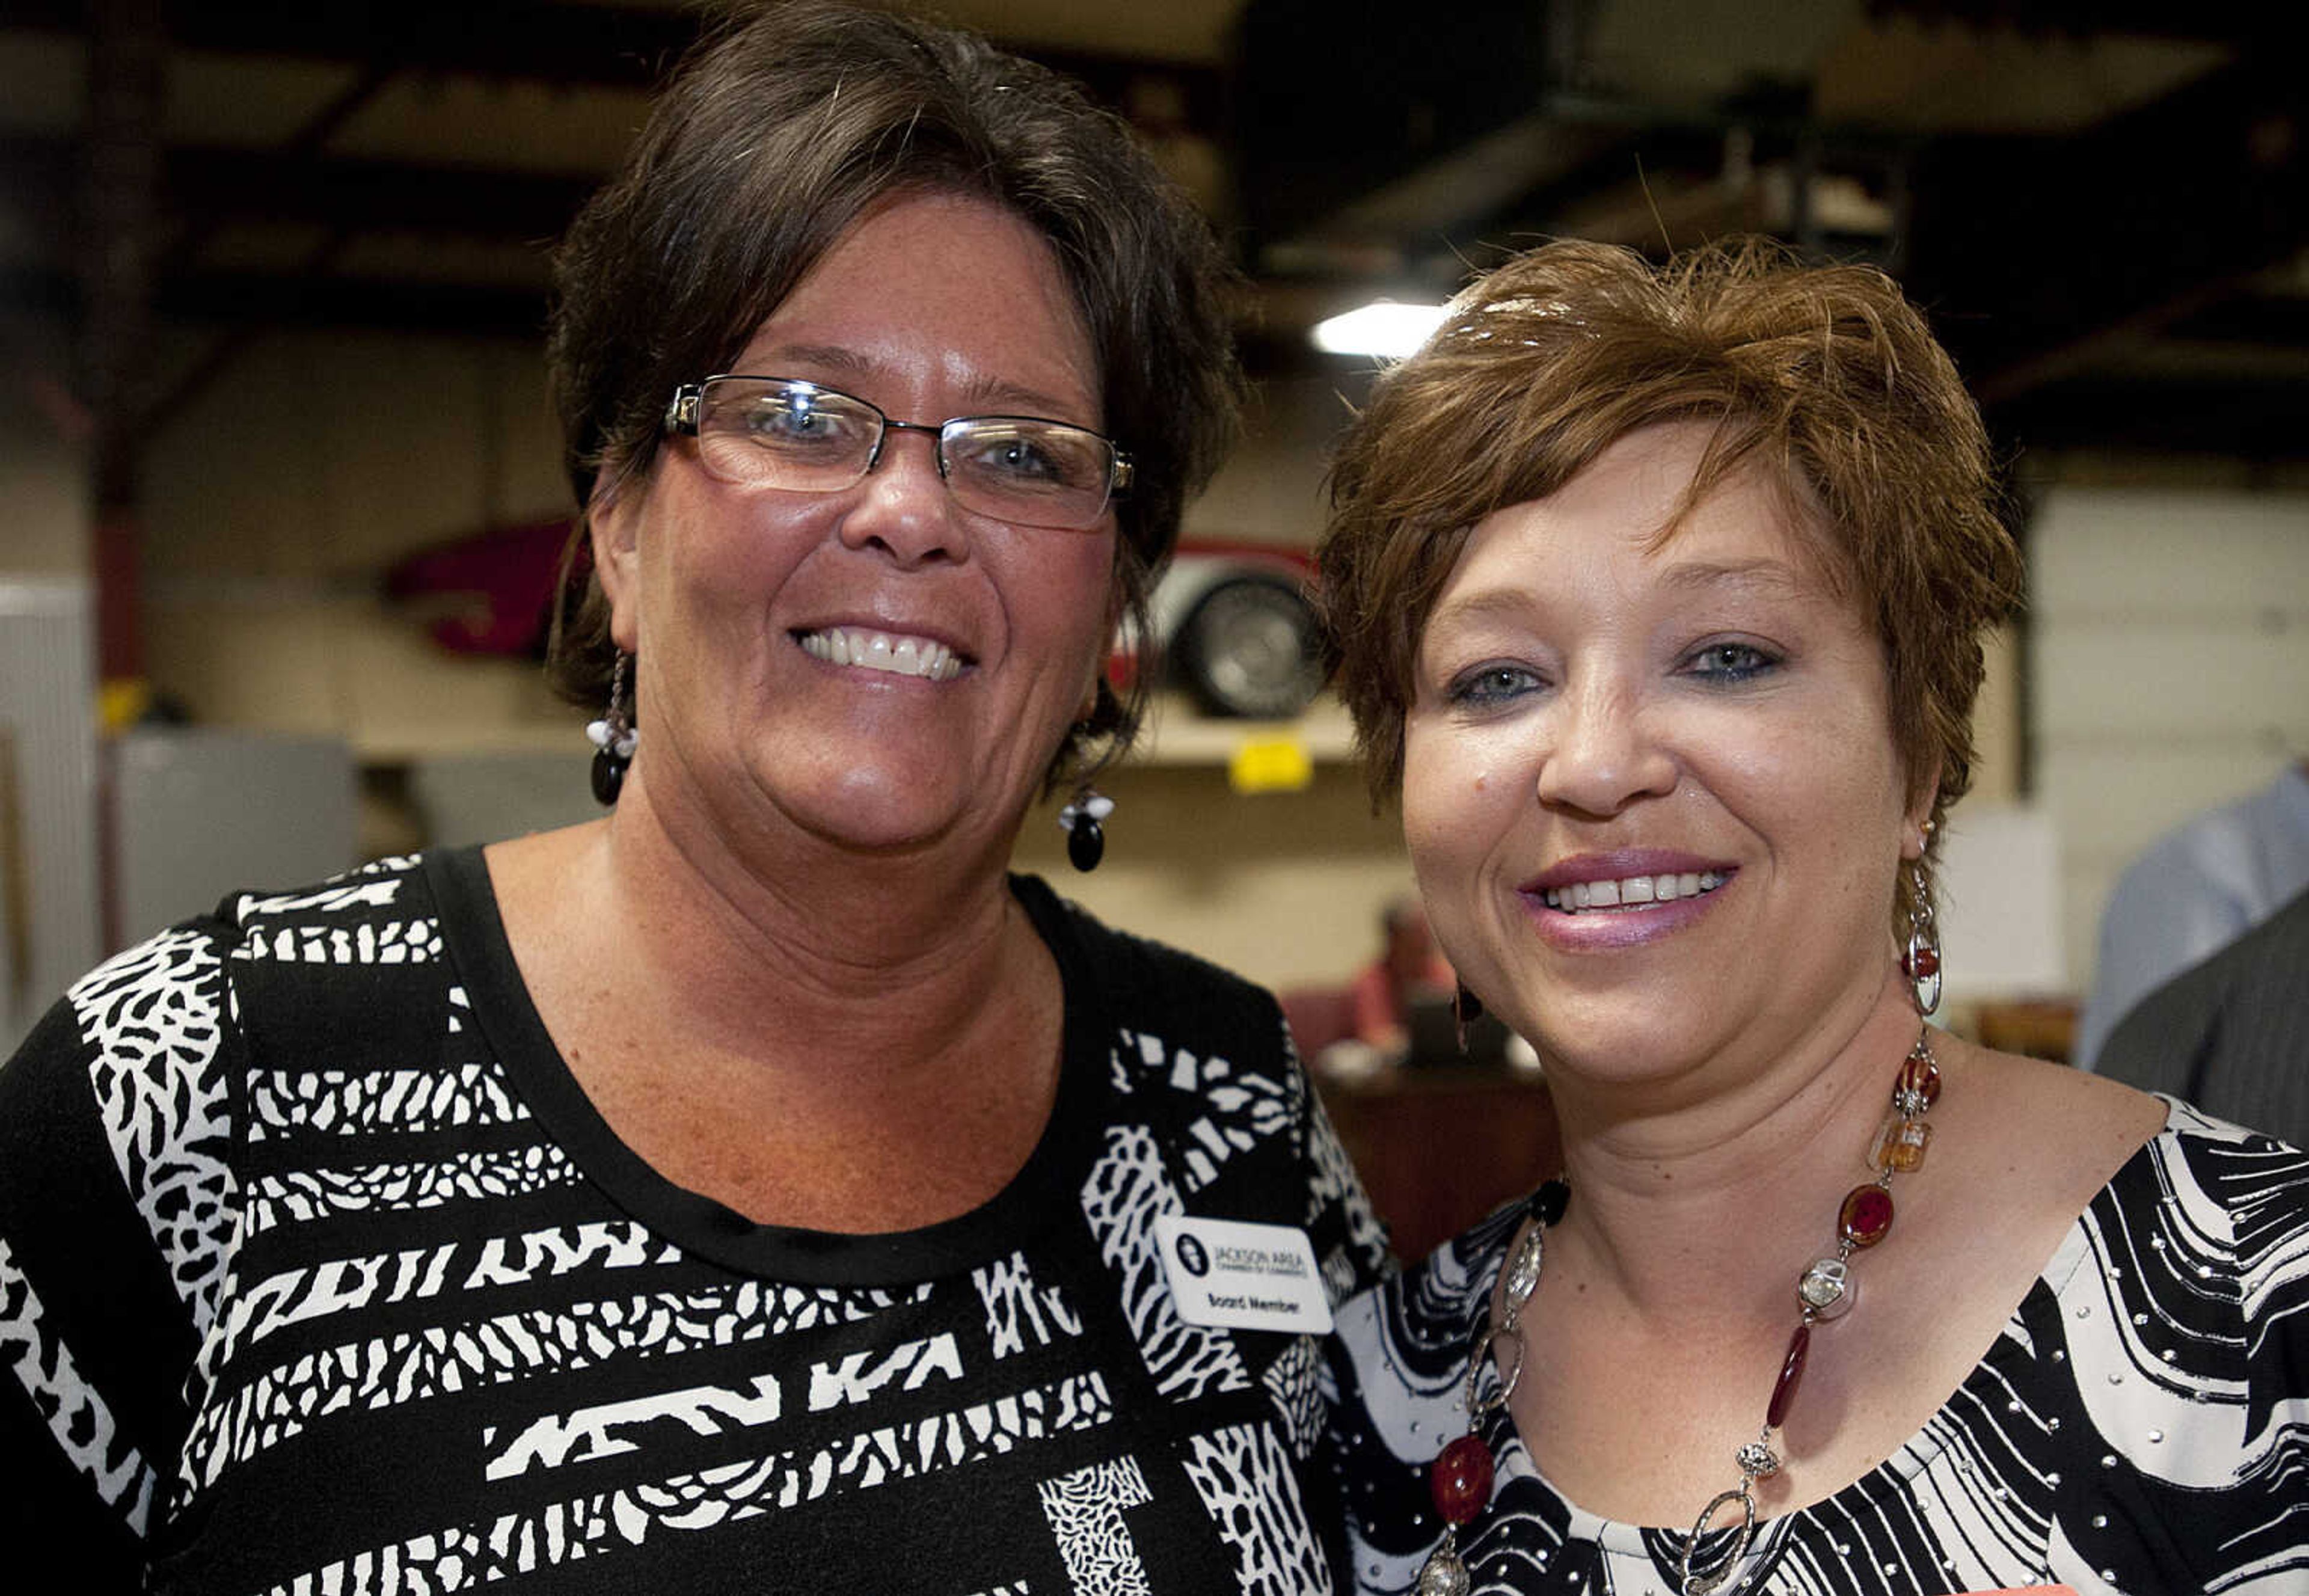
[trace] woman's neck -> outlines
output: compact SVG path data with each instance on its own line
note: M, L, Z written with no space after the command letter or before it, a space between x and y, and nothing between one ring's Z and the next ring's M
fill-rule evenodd
M1056 1100L1064 997L1056 963L992 863L968 880L929 859L768 872L722 850L679 843L628 790L610 821L492 846L489 863L520 973L564 1061L615 1133L663 1176L762 1222L841 1231L901 1230L964 1214L989 1199L1024 1165Z
M732 839L706 821L670 817L649 805L646 791L630 785L607 825L550 835L563 845L535 858L535 873L557 896L554 938L573 942L601 987L658 1010L652 1020L690 1045L772 1059L798 1042L900 1067L976 1033L1005 987L1004 971L1035 938L1008 891L1001 859L959 859L934 847L897 854L863 854L809 837Z
M1660 1324L1688 1316L1714 1317L1748 1304L1776 1319L1785 1316L1790 1281L1810 1256L1832 1249L1838 1205L1846 1192L1874 1176L1866 1161L1900 1063L1916 1038L1919 1023L1904 988L1889 974L1882 988L1838 1020L1788 1041L1786 1051L1739 1064L1728 1059L1708 1066L1719 1078L1691 1098L1662 1106L1642 1084L1592 1083L1561 1067L1549 1071L1575 1198L1561 1238L1568 1267Z

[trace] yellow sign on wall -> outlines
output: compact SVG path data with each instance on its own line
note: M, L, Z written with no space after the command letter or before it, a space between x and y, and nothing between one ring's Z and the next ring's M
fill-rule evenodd
M1313 762L1304 743L1292 736L1247 739L1236 746L1229 759L1228 773L1231 788L1240 794L1296 791L1308 787L1312 782Z

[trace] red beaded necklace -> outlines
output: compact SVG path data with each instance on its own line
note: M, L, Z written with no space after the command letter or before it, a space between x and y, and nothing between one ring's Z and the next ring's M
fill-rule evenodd
M1851 1190L1840 1204L1836 1250L1807 1265L1795 1286L1801 1313L1756 1437L1736 1449L1740 1483L1716 1495L1700 1513L1687 1538L1678 1570L1682 1596L1708 1596L1725 1583L1745 1555L1756 1531L1755 1481L1777 1474L1782 1462L1770 1444L1792 1405L1807 1356L1813 1324L1839 1318L1857 1298L1848 1263L1854 1253L1879 1244L1890 1229L1895 1210L1890 1189L1894 1175L1920 1169L1931 1137L1924 1118L1941 1094L1941 1080L1925 1026L1903 1062L1891 1093L1891 1110L1870 1151L1875 1178ZM1442 1540L1421 1569L1417 1596L1466 1596L1471 1583L1457 1544L1457 1531L1479 1515L1491 1497L1496 1464L1478 1429L1483 1418L1505 1407L1521 1377L1526 1349L1520 1318L1541 1278L1544 1235L1567 1211L1570 1188L1560 1178L1544 1182L1527 1204L1531 1223L1506 1264L1499 1315L1488 1314L1473 1346L1463 1395L1469 1431L1448 1444L1431 1468L1431 1492L1445 1526ZM1477 1392L1483 1359L1503 1340L1511 1350L1497 1390L1485 1397ZM1710 1524L1735 1506L1739 1519L1725 1523L1731 1538L1709 1556L1700 1550Z

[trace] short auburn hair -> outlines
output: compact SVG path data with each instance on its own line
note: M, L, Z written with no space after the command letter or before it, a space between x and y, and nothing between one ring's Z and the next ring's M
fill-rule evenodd
M1859 265L1808 266L1770 241L1740 239L1680 254L1657 266L1628 248L1566 240L1515 256L1462 291L1425 346L1379 377L1330 468L1330 521L1318 556L1333 662L1376 801L1399 793L1417 650L1427 620L1474 525L1496 511L1552 495L1621 438L1659 423L1699 421L1716 430L1683 504L1687 511L1736 473L1759 468L1786 490L1792 527L1810 543L1828 580L1869 617L1885 651L1892 735L1911 791L1937 779L1934 821L1969 788L1975 750L1970 719L1984 672L1984 636L2019 605L2024 566L2006 523L1993 455L1976 407L1920 314L1882 272ZM1905 915L1912 889L1902 880L1897 910Z

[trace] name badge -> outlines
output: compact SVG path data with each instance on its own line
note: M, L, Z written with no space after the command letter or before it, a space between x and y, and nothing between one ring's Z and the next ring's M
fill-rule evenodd
M1309 1237L1296 1227L1172 1215L1157 1219L1153 1231L1178 1314L1188 1323L1206 1327L1327 1334L1334 1323Z

